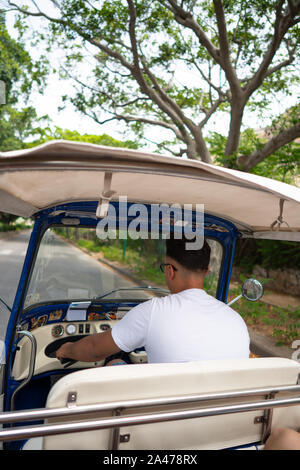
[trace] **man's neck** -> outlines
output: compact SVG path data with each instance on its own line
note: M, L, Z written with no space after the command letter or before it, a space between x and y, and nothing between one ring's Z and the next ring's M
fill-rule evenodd
M198 279L197 281L191 282L192 281L180 284L182 285L177 286L176 290L172 291L172 293L177 293L190 289L203 289L203 279L201 280Z

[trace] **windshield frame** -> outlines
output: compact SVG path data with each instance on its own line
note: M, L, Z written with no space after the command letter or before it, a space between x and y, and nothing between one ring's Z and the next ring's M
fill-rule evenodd
M129 296L125 298L120 298L108 297L109 295L119 291L123 291L148 290L154 292L160 292L166 295L170 293L167 288L148 285L138 285L130 287L121 287L107 291L93 297L67 298L45 299L26 305L23 310L23 314L38 306L53 304L65 304L73 302L89 301L93 303L96 302L117 302L122 303L123 301L140 302L146 300L142 298L134 298ZM39 240L39 244L34 256L32 264L25 294L25 299L26 299L29 287L31 282L36 260L45 234L48 229L59 227L66 227L63 225L56 225L47 226L43 231ZM207 239L212 240L218 243L222 250L222 256L217 275L217 287L214 296L217 297L221 280L221 274L225 257L225 251L222 242L217 238L209 236ZM69 227L86 228L90 229L90 226L79 226L75 225Z
M12 310L10 325L8 325L8 334L12 332L17 321L18 316L23 317L23 313L32 307L37 306L37 303L24 308L24 304L29 284L42 238L47 229L53 227L66 226L61 220L72 216L78 218L78 223L69 226L88 228L95 228L99 219L96 218L95 214L98 202L96 201L89 201L87 202L69 203L42 211L36 214L34 227L33 228L17 292ZM213 239L221 243L223 250L223 256L220 271L217 289L216 298L224 302L226 302L233 259L235 246L239 233L236 227L230 222L213 215L204 213L205 229L205 237ZM215 229L210 227L220 226L220 231ZM70 298L65 300L69 302Z

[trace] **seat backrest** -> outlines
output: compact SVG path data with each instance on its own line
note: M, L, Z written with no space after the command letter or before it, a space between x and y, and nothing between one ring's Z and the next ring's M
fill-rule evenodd
M50 391L46 406L50 408L62 407L66 406L70 392L76 392L76 405L84 405L117 401L168 397L168 396L226 392L236 390L277 386L296 385L300 372L300 363L291 360L280 358L251 358L253 359L206 361L183 363L125 365L88 369L72 373L59 380ZM262 436L262 424L257 424L256 416L263 416L264 410L197 418L185 420L120 427L121 441L118 446L121 450L144 449L223 449L260 441ZM100 430L45 437L43 443L43 449L111 449L112 429ZM300 427L300 406L295 406L274 411L274 421L277 425L283 422L293 428ZM191 408L191 406L174 405L170 407L156 407L153 411L158 412ZM48 423L65 423L75 420L69 417L48 420ZM93 419L112 415L112 413L103 413L93 416ZM134 410L133 414L146 413L146 409ZM226 400L218 404L238 403ZM249 401L250 397L237 400L241 402ZM121 414L131 414L126 409ZM201 407L198 402L197 408Z

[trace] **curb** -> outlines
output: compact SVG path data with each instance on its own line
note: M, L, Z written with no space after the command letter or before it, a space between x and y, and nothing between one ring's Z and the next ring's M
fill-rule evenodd
M248 327L250 338L250 346L251 352L261 357L279 357L291 359L293 352L293 350L287 346L276 346L276 341L269 337L263 335L254 330L250 327Z

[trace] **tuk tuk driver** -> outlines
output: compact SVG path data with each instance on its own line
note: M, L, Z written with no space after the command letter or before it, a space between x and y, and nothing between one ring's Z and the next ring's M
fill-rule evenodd
M206 293L203 289L204 278L207 273L210 259L210 247L206 240L200 250L185 250L186 239L166 239L166 254L164 262L161 266L164 270L166 282L171 294L161 298L157 297L142 303L131 309L111 330L88 336L76 342L65 343L57 350L56 355L58 359L66 358L86 362L97 362L122 351L129 352L144 347L147 353L149 363L199 361L200 360L249 358L249 334L245 323L241 316L230 307ZM115 358L111 363L116 365L125 362Z

